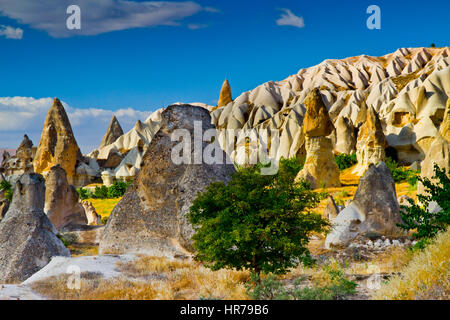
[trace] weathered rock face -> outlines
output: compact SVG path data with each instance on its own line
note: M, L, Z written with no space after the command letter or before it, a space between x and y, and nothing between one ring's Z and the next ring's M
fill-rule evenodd
M450 89L450 47L441 48L401 48L392 53L379 57L365 55L340 59L326 60L315 66L303 69L283 80L267 82L234 98L233 102L221 108L212 109L211 115L216 128L221 131L220 144L235 162L231 145L235 136L226 136L225 129L255 129L258 133L268 128L286 135L286 143L274 148L273 153L288 158L295 155L289 151L296 141L291 134L295 128L303 128L303 111L307 94L314 88L319 88L334 125L339 117L348 118L357 129L366 121L367 110L372 107L378 114L383 125L383 131L389 146L397 150L400 163L408 165L415 161L423 161L438 130Z
M343 117L339 117L336 121L335 125L336 129L335 134L336 132L336 141L335 150L340 153L348 154L352 154L356 149L356 142L355 129L352 124L350 119Z
M362 176L368 168L370 164L377 164L377 163L385 160L385 156L386 140L383 131L380 119L379 119L378 115L373 108L369 108L367 114L366 122L364 122L360 129L356 146L356 155L358 163L353 172L358 175Z
M56 97L51 107L48 112L44 125L40 141L33 164L35 172L46 175L53 166L58 164L66 171L69 182L73 184L77 162L82 161L82 156L74 136L71 125L65 110L61 102Z
M64 246L60 239L55 235L57 231L43 211L45 191L44 179L40 174L28 173L21 176L16 185L14 190L13 201L5 217L0 223L0 283L15 282L23 281L46 265L53 256L70 256L68 249Z
M79 196L74 186L69 184L64 170L61 166L57 165L51 168L46 178L45 208L44 210L52 223L59 230L75 227L78 225L86 225L88 221L87 220L84 208L79 202Z
M338 167L334 160L333 149L331 139L325 137L332 133L334 127L328 115L328 112L325 106L318 90L314 89L305 100L306 106L306 113L304 121L304 130L306 137L306 158L304 167L299 173L296 179L304 179L310 182L313 188L322 187L336 187L340 186L339 173Z
M12 180L14 180L24 173L33 172L33 160L36 150L33 146L32 141L25 134L24 137L16 152L15 156L10 156L7 152L3 154L3 159L2 163L1 170L7 177L12 177Z
M333 197L331 196L329 196L327 201L327 205L325 209L324 215L330 220L334 220L337 216L339 212L339 209L336 204Z
M227 79L224 80L226 81L224 81L221 89L218 103L217 107L221 107L225 106L234 100L232 100L231 88Z
M421 167L421 175L423 178L427 178L433 181L437 181L433 179L434 173L434 164L438 165L441 169L445 169L447 173L450 172L450 98L447 102L445 114L442 122L440 128L439 132L434 140L431 145L428 151L425 159L422 163ZM424 192L424 188L423 184L419 180L417 192L420 194Z
M303 121L304 132L307 137L322 137L327 136L331 134L335 128L329 116L328 111L324 103L319 90L315 87L307 96L304 103L306 107L306 114Z
M101 239L100 248L100 253L114 253L135 252L156 255L165 255L186 254L192 249L190 239L193 233L192 227L188 222L185 216L198 192L203 191L212 181L227 181L234 171L234 167L228 164L202 164L187 163L175 164L172 158L172 149L184 143L170 140L175 130L182 129L190 133L189 137L183 137L184 142L188 142L194 147L194 121L201 122L203 131L214 128L210 123L211 119L207 110L202 108L188 105L173 105L166 108L162 114L162 126L152 140L143 158L143 165L134 182L112 212ZM195 143L197 151L205 150L206 146L211 145L206 142ZM216 143L216 154L221 154L225 163L227 157ZM192 160L191 146L182 154Z
M115 116L113 116L106 133L101 142L99 148L102 148L106 146L115 142L118 138L124 134L123 130Z
M346 245L353 239L360 235L364 236L370 234L374 235L397 236L403 235L402 231L395 225L401 222L401 218L399 212L399 206L396 195L395 183L389 170L383 161L376 166L371 164L363 177L360 179L358 187L353 200L350 205L340 212L334 222L334 227L331 233L327 236L325 244L327 248L334 246L342 246Z
M93 202L86 201L82 201L81 203L84 209L87 220L88 225L101 225L101 216L96 212L95 208L92 203Z

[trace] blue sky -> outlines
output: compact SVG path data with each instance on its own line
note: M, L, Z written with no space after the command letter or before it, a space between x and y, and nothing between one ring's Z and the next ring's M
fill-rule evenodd
M0 0L0 26L21 29L21 39L11 39L0 32L0 97L32 97L36 99L56 96L75 109L98 108L112 110L127 108L143 111L155 110L176 101L216 103L223 78L229 79L234 97L269 80L282 80L302 68L312 66L328 58L342 58L364 54L377 56L393 52L400 47L429 46L432 42L439 46L448 46L450 42L450 1L344 1L268 0L256 1L214 0L178 1L161 16L143 16L140 24L149 26L138 28L126 27L131 22L125 19L121 26L123 30L107 32L109 25L101 27L103 14L113 24L127 12L116 9L124 4L123 0L73 1L59 0ZM59 30L67 18L65 2L81 5L82 33L99 32L95 35L78 35L77 31ZM366 26L367 6L377 4L381 9L381 30L369 30ZM303 18L304 26L277 25L276 20L287 12L280 9L289 9L295 16ZM57 25L48 27L48 21Z

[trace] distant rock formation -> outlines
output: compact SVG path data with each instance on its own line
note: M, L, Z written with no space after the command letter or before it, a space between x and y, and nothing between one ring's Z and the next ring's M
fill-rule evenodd
M431 181L436 182L436 179L433 179L434 175L434 164L438 165L441 169L445 169L448 174L450 173L450 97L447 102L445 114L442 123L441 123L439 132L434 140L431 145L428 151L425 159L422 163L421 168L421 177L430 179ZM418 194L424 194L424 188L423 184L419 180L417 190Z
M88 223L84 208L79 202L79 196L74 186L70 185L67 179L65 170L59 165L51 167L46 179L45 206L44 210L52 223L59 230L75 227L79 225L85 225Z
M233 101L231 92L231 88L227 79L225 79L221 88L219 99L217 107L220 107L218 108L225 106L231 102Z
M52 105L49 110L45 121L40 141L33 164L35 172L45 175L49 172L51 167L58 164L65 170L69 183L74 184L77 164L82 161L82 155L75 139L69 119L61 102L55 97Z
M368 168L370 164L376 164L382 161L385 161L385 149L387 146L381 123L377 113L373 108L369 108L367 114L366 120L359 130L358 138L356 146L356 157L358 163L352 173L362 176Z
M115 116L113 116L110 123L106 133L101 142L99 148L102 148L106 146L115 142L118 138L124 134L123 130Z
M279 140L285 142L271 146L270 153L277 154L276 158L289 158L295 155L301 141L299 134L302 130L306 96L314 88L319 88L332 121L338 127L337 119L346 117L356 129L365 122L367 110L373 108L379 116L388 145L396 150L399 162L406 165L423 160L438 131L450 90L450 47L442 48L401 48L393 53L378 57L364 55L342 59L328 59L318 65L300 70L295 74L281 81L271 81L263 84L234 98L233 102L220 108L213 108L211 112L213 123L220 132L219 139L220 144L234 162L238 163L235 140L243 141L247 130L255 130L259 135L266 130L273 130L278 133ZM334 145L341 146L346 144L347 135L338 135ZM242 129L237 137L227 134L226 129Z
M339 209L335 202L333 197L331 196L329 196L327 201L327 205L324 212L325 217L332 221L338 216L340 210Z
M101 225L101 216L97 213L95 208L92 203L93 202L87 201L81 201L81 203L84 209L86 216L88 225Z
M355 128L351 122L351 120L345 117L338 117L335 123L336 130L335 131L336 136L335 139L336 143L334 149L339 153L343 153L349 155L356 151L356 143Z
M13 198L13 201L5 217L0 223L0 283L17 282L23 281L42 268L47 265L51 258L55 256L70 256L69 251L57 236L57 232L55 228L43 211L44 204L45 190L44 178L40 174L28 173L21 176L15 186Z
M159 109L151 114L143 123L139 119L133 128L128 132L118 137L114 142L93 151L87 157L98 163L101 174L104 184L110 185L117 180L132 180L139 170L142 157L151 141L153 137L160 128L161 116L163 109Z
M385 163L382 162L377 165L370 164L370 165L364 176L360 179L358 187L352 202L338 214L332 230L328 235L325 242L325 247L328 248L335 246L344 246L358 236L400 236L404 235L396 224L401 222L401 218L399 212L399 206L396 195L395 183L389 170Z
M18 179L22 174L26 173L33 172L33 159L36 153L36 149L31 141L26 134L24 137L16 152L15 156L11 156L6 150L3 154L3 159L0 171L11 180L14 181Z
M332 144L331 139L326 137L333 132L334 128L333 124L330 119L328 112L318 89L315 89L310 92L305 100L306 110L306 114L303 122L303 126L306 138L306 159L303 169L297 174L296 180L303 179L311 183L312 188L325 187L336 187L340 186L339 173L339 169L335 161L332 151Z
M113 210L109 218L100 242L100 253L119 253L132 252L171 256L176 255L187 255L192 249L190 239L193 233L192 227L185 216L198 192L203 191L212 181L227 181L235 170L233 166L228 164L205 164L184 163L176 164L172 158L173 148L189 142L193 146L198 144L194 140L194 120L202 123L202 131L215 128L211 125L211 119L208 111L202 108L188 105L171 105L161 113L162 123L161 128L153 138L143 158L143 166L132 184L122 199ZM204 141L200 145L194 148L199 152L193 155L189 146L183 156L192 160L210 144ZM183 136L183 142L172 141L172 135L176 129L186 129L190 137ZM215 148L217 155L221 154L225 163L226 156L218 145L212 144Z

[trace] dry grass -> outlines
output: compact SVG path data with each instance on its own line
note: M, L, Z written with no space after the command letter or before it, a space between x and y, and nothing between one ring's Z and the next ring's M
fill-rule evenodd
M113 209L121 199L122 198L106 199L98 199L88 198L90 199L86 199L86 201L90 201L93 205L96 210L96 211L102 218L107 217L109 217Z
M72 257L87 256L94 256L98 255L98 245L85 244L81 243L73 243L75 244L71 244L67 247L70 251Z
M59 300L149 300L153 299L157 296L157 292L151 283L137 282L124 279L109 279L111 280L102 279L100 275L89 273L82 273L81 278L80 289L70 289L68 285L69 281L69 275L65 275L55 276L45 280L34 283L31 288L50 299Z
M129 299L138 300L151 300L160 299L167 300L202 299L228 299L233 300L248 299L245 288L245 284L249 279L249 272L229 270L212 271L195 262L184 260L174 260L158 257L140 256L133 262L118 264L119 268L122 272L122 277L113 279L103 279L97 275L87 274L82 274L80 290L72 290L67 287L68 275L54 277L35 283L32 289L52 299L108 300L112 299L119 300Z
M429 245L425 250L416 253L408 265L401 270L401 275L395 276L376 293L373 298L375 299L402 300L429 299L450 300L450 227L446 232L440 233L433 244Z

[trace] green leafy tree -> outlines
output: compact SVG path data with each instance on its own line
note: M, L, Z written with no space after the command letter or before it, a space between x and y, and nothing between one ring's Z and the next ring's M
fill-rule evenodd
M12 202L13 192L11 183L5 180L4 180L0 182L0 191L3 191L6 199L7 199L11 202Z
M341 153L335 157L335 161L341 171L348 168L352 166L357 163L356 153L352 153L351 155L348 155L344 153Z
M450 180L448 175L445 171L445 169L440 169L435 163L434 168L434 179L437 179L438 183L433 183L427 178L418 177L418 180L424 185L424 194L420 194L417 196L419 201L423 206L416 205L412 199L409 199L410 206L401 206L401 211L402 223L397 226L407 231L412 230L417 230L413 235L417 238L427 240L425 239L433 237L440 231L445 230L450 223ZM434 213L428 211L427 208L431 201L434 201L443 209L438 212Z
M91 191L89 189L85 189L81 187L76 189L78 193L81 200L84 200L90 198L92 195Z
M108 198L108 187L107 187L103 185L102 186L98 187L100 186L95 187L94 193L93 193L92 197L96 199L104 199Z
M309 185L305 181L294 182L298 169L292 166L291 160L281 160L277 175L260 175L260 169L264 166L260 165L244 168L239 168L228 183L218 182L212 183L203 193L199 193L190 209L188 216L196 231L192 238L194 247L197 251L197 259L206 263L207 267L216 270L223 268L249 269L260 279L261 273L284 274L289 268L297 266L300 261L307 263L312 262L306 245L312 232L325 232L330 224L318 214L313 213L308 210L317 205L321 198L320 194L312 192Z
M108 188L107 195L108 198L115 198L122 197L125 193L128 187L132 182L116 181L113 185Z

